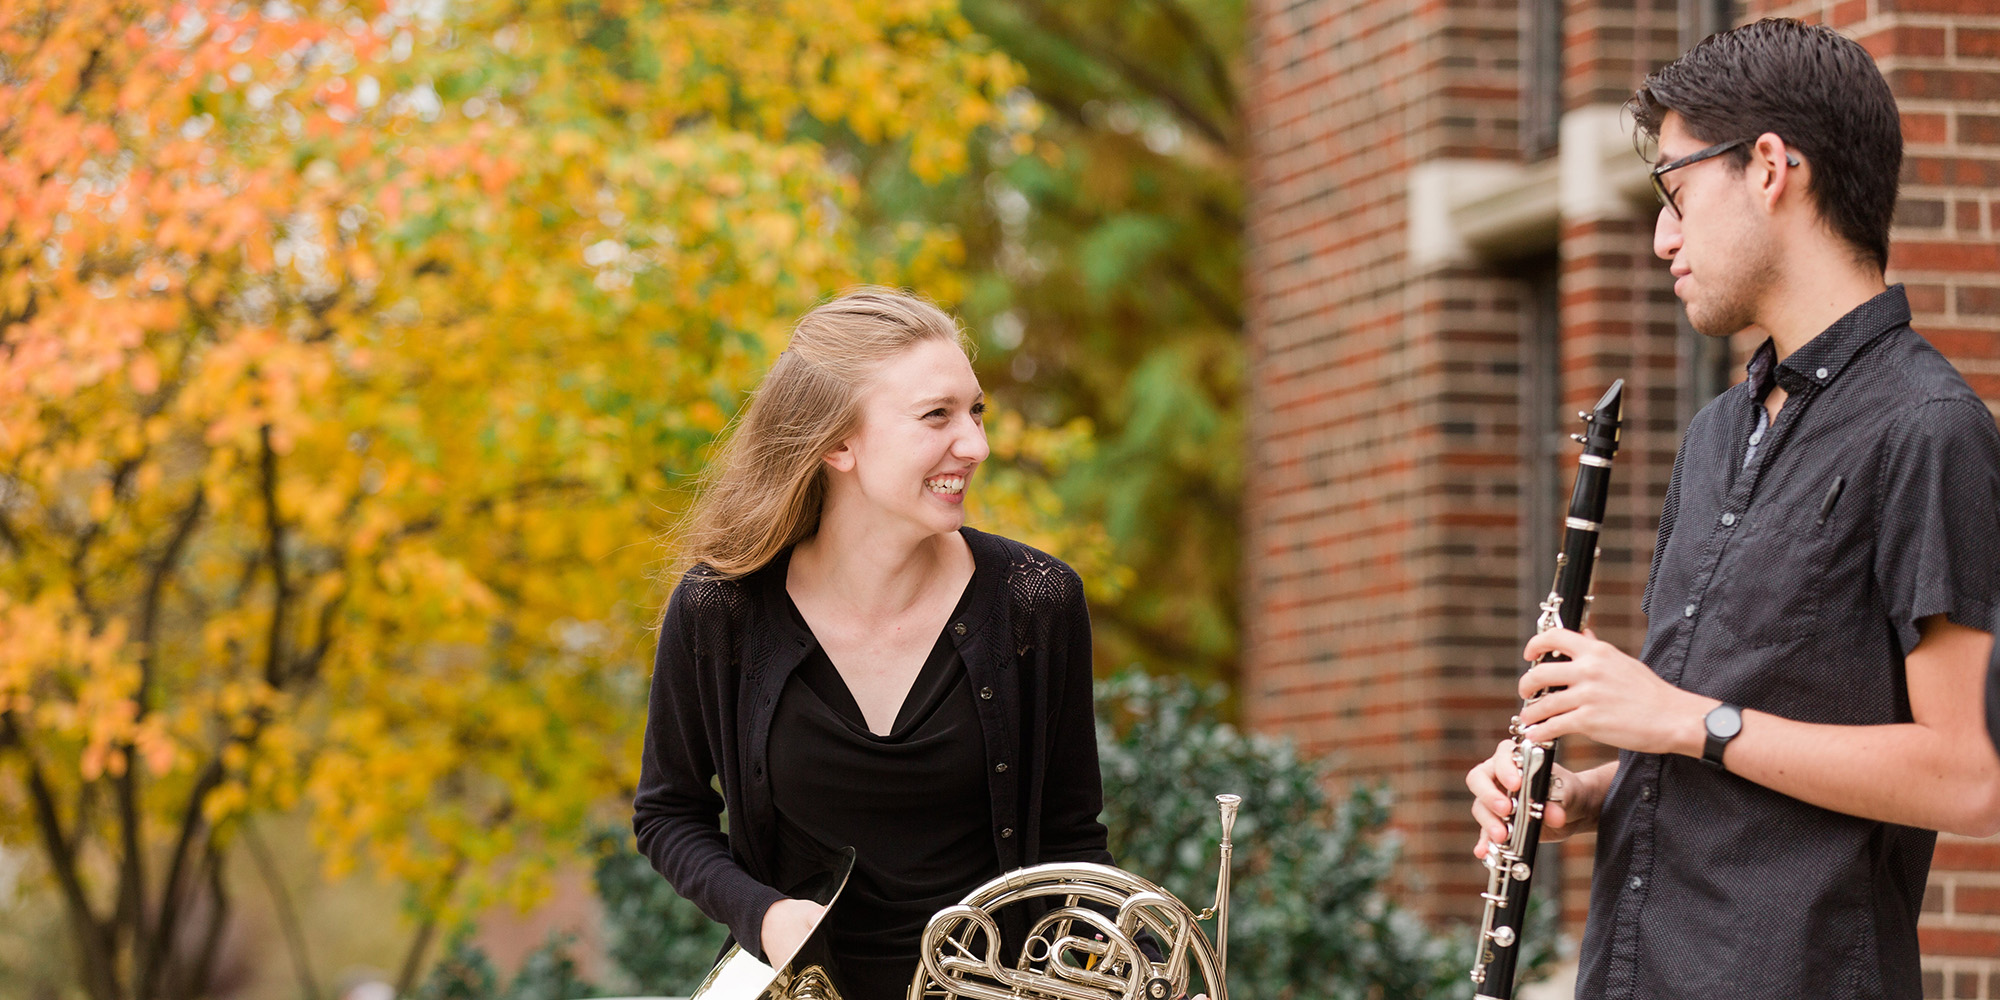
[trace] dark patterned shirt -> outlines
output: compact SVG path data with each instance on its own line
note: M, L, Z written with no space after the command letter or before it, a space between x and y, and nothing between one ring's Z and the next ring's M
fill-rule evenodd
M1911 722L1904 658L1919 643L1919 619L1940 614L1972 628L1989 629L2000 593L2000 436L1991 413L1944 358L1910 329L1908 301L1898 285L1858 307L1780 363L1769 341L1755 354L1748 378L1698 413L1675 460L1644 605L1650 623L1641 659L1672 685L1803 722L1856 726ZM1920 998L1917 926L1935 833L1822 810L1686 756L1624 753L1603 809L1577 992L1579 998L1757 997ZM1748 464L1744 459L1761 404L1775 383L1789 395Z

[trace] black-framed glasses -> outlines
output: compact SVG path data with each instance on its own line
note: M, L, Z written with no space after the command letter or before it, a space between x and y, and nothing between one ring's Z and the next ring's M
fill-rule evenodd
M1655 194L1663 206L1677 219L1681 219L1681 213L1663 179L1665 174L1720 155L1747 144L1751 139L1736 139L1712 145L1685 156L1653 168L1650 172L1650 181Z
M1754 141L1746 138L1727 141L1709 146L1686 156L1658 166L1650 171L1650 181L1656 196L1664 207L1677 219L1681 219L1681 214L1671 192L1666 187L1663 180L1665 174L1719 155ZM1796 168L1802 164L1793 152L1787 151L1785 158L1788 166Z

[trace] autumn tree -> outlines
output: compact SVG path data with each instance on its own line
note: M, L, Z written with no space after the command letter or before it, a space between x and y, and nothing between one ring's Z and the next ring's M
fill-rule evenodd
M1146 663L1152 669L1214 680L1233 679L1238 648L1239 534L1245 439L1242 262L1246 144L1241 87L1246 15L1243 0L961 0L967 21L1024 69L1002 112L1019 126L1011 140L975 143L967 172L941 184L924 184L891 158L868 170L866 210L888 217L945 221L964 236L965 311L985 341L979 369L989 385L1046 423L1085 421L1093 430L1095 449L1055 477L1066 511L1103 526L1134 583L1115 600L1093 603L1100 664Z
M400 966L407 990L441 921L495 897L524 893L634 777L661 547L690 477L794 315L828 292L861 279L913 285L950 302L963 246L949 226L864 223L856 169L832 133L930 184L964 168L970 136L1008 131L995 103L1018 72L939 0L726 3L707 0L526 0L505 5L71 0L0 5L0 841L36 844L69 921L79 984L93 1000L197 996L207 987L232 907L223 873L261 814L306 808L334 873L362 864L401 881L421 929ZM1052 495L1002 460L989 492L988 523L1087 554L1088 530L1060 524ZM1027 470L1089 460L1087 441L1002 416L996 454ZM318 996L302 934L287 926L303 995Z

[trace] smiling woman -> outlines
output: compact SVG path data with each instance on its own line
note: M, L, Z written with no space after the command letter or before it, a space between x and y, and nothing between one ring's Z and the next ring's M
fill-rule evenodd
M1080 581L1065 563L1029 547L964 527L964 497L987 453L984 402L959 323L932 304L899 291L866 287L825 303L802 318L717 458L683 537L688 569L662 618L634 822L639 846L660 873L751 952L780 967L807 945L845 1000L890 1000L904 995L917 967L919 936L931 915L1005 869L1048 861L1108 862L1092 711L1089 625ZM804 895L851 848L854 869L831 911Z

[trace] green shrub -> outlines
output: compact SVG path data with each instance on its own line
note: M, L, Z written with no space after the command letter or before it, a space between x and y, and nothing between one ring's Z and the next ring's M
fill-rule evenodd
M498 979L496 970L483 950L471 942L469 928L455 933L448 944L444 954L430 970L417 992L417 1000L491 1000L497 995Z
M1323 768L1298 757L1289 741L1244 733L1215 719L1220 689L1202 690L1179 678L1155 678L1133 669L1098 684L1099 745L1112 849L1120 865L1159 883L1198 910L1213 899L1220 827L1213 796L1228 791L1244 799L1235 829L1228 959L1231 996L1259 1000L1470 997L1471 934L1435 932L1383 893L1398 856L1398 838L1385 829L1390 803L1386 788L1357 784L1338 803L1328 796Z
M596 892L603 906L606 954L631 978L639 992L686 996L700 983L714 963L728 930L709 919L691 903L679 896L638 851L629 830L599 832L594 839Z

